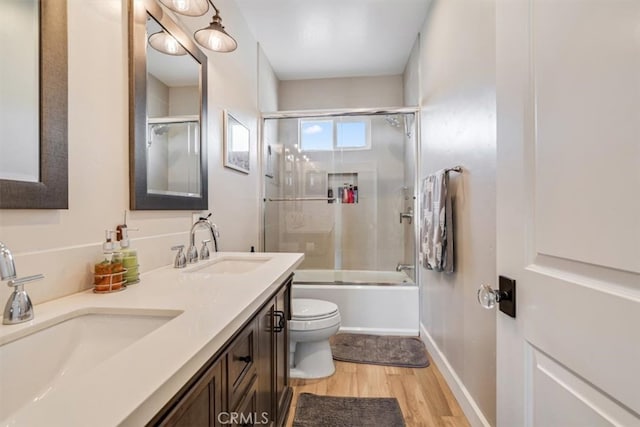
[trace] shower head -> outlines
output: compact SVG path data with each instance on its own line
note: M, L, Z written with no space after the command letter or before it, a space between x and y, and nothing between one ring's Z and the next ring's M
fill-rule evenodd
M397 115L392 115L394 116L388 115L386 117L385 115L385 120L390 126L398 128L399 126L400 128L400 121Z
M169 130L169 126L165 124L153 124L150 126L153 132L156 136L160 136L166 134Z

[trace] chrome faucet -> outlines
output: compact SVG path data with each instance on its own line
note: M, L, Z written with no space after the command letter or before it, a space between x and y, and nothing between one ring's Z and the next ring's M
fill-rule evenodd
M218 252L218 244L219 232L216 225L209 220L212 214L211 213L206 217L200 217L198 221L195 222L191 228L190 235L190 245L187 252L187 263L196 263L198 260L198 252L195 243L195 231L199 228L204 227L210 231L211 236L211 240L213 240L214 248L215 252ZM202 251L199 259L207 259L204 257L208 257L208 251Z
M415 266L411 264L404 264L398 263L396 267L396 271L399 272L409 270L414 270L415 268Z
M7 282L8 286L14 287L14 291L7 301L4 312L3 319L3 323L8 325L21 323L31 320L34 316L32 303L28 295L24 289L24 284L32 281L39 280L45 277L41 274L21 278L17 278L14 259L12 254L7 246L0 242L0 279Z

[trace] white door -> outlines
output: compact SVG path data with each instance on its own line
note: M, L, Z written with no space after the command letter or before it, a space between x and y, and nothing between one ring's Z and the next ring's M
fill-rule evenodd
M497 332L498 427L640 426L640 0L498 0L496 8L498 153L498 274L517 280L517 318L498 313Z

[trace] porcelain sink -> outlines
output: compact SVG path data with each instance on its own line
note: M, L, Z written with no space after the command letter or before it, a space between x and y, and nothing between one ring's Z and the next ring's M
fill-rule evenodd
M25 405L41 399L63 381L81 375L147 335L181 313L180 311L155 310L129 310L125 312L114 310L112 312L83 310L59 317L3 338L0 347L0 419L4 419Z
M241 274L251 272L270 260L270 257L244 256L237 256L224 256L204 263L188 270L184 273L217 274Z

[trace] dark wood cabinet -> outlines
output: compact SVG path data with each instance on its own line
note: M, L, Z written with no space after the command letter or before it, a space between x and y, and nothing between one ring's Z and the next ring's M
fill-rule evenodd
M290 296L291 290L289 281L289 285L284 287L275 297L276 314L275 319L275 347L273 365L274 391L274 397L276 404L275 415L276 413L276 425L280 426L284 425L292 397L292 391L289 385L289 337L288 322L291 318L290 303Z
M290 318L290 301L292 276L291 275L245 324L233 336L164 407L148 424L155 426L199 427L240 426L283 426L291 403L292 392L289 386L288 370L289 342L287 322Z
M275 300L271 299L261 310L256 317L256 325L258 349L258 370L261 372L269 372L273 369L275 345L275 336L273 327L275 307ZM272 375L260 375L258 379L257 402L257 409L262 419L262 414L267 414L268 421L267 425L275 425L276 421L276 407L274 389L274 384Z
M224 397L224 373L225 359L223 358L218 361L210 368L206 370L182 396L168 413L162 419L157 422L157 425L169 427L203 427L207 426L216 427L222 425L218 419L218 415L223 409L225 405Z

